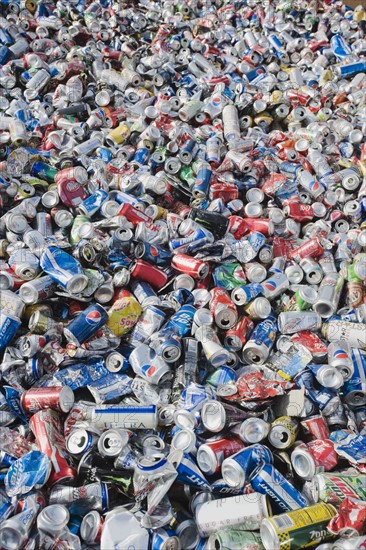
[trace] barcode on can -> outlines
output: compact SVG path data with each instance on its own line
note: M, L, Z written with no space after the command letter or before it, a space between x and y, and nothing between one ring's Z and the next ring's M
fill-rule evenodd
M272 518L277 527L279 531L284 531L295 526L294 521L286 514L280 516Z

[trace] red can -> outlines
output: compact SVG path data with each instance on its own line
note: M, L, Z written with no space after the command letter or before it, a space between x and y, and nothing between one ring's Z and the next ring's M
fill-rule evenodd
M223 438L201 445L199 448L197 454L197 461L200 468L206 475L213 475L219 473L220 471L223 460L231 456L245 447L245 446L241 440L236 438Z
M305 242L301 245L293 250L290 255L291 258L298 262L302 259L307 258L316 258L320 256L324 253L324 248L322 247L318 238L314 238Z
M173 256L171 264L174 269L178 271L189 275L194 278L198 279L202 279L206 277L209 271L209 265L205 262L201 260L193 258L188 255L184 254L177 254ZM151 269L150 263L148 264L150 269Z
M284 207L284 211L285 215L289 217L294 219L295 221L300 222L311 221L314 217L314 213L312 205L310 205L298 202L292 202Z
M306 443L306 445L317 465L323 467L325 471L330 471L337 465L338 461L338 456L334 448L334 444L331 440L327 439L317 439Z
M139 222L152 223L153 219L142 211L138 209L129 203L125 203L121 208L118 214L120 216L125 216L127 220L131 222L133 225L137 225Z
M225 202L229 202L238 198L239 196L239 191L236 185L232 184L222 183L215 183L210 186L210 192L209 194L210 200L221 198Z
M249 232L249 229L247 224L242 217L236 215L232 215L229 219L229 232L233 235L236 240L240 240L243 236Z
M131 277L142 280L150 284L154 288L159 289L163 287L166 283L168 279L168 275L161 269L148 263L143 260L138 260L132 264L130 268Z
M33 432L40 451L46 454L52 462L53 470L48 481L50 485L63 481L73 479L77 473L75 469L70 466L66 460L65 443L62 431L62 423L57 412L49 409L37 412L30 418L29 425Z
M252 331L254 327L254 323L248 316L243 316L235 326L226 332L224 344L229 350L238 351L243 348L247 341L249 335Z
M273 223L271 220L262 218L243 218L244 222L245 221L250 232L255 231L259 232L266 236L273 234Z
M78 166L75 167L67 168L59 171L56 175L54 179L56 184L66 181L73 181L77 182L81 184L85 184L87 182L88 178L87 172L85 168Z
M238 318L238 314L237 309L228 294L223 288L219 287L215 287L211 292L211 299L209 303L209 308L214 318L216 324L219 328L224 329L229 329L233 327L236 323Z
M31 388L23 393L21 399L21 405L25 412L30 413L34 413L44 409L54 409L64 413L69 412L74 403L74 395L72 390L67 386L62 387L45 387Z
M328 348L324 343L315 333L303 331L293 335L291 338L292 341L300 344L307 348L313 356L313 358L322 361L326 359Z
M306 435L310 436L316 440L324 440L329 438L329 430L325 420L322 415L317 415L308 418L302 421L301 420L301 425Z

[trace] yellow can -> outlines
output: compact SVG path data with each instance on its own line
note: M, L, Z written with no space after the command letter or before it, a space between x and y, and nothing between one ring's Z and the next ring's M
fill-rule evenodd
M336 537L327 530L328 522L336 515L337 511L335 507L329 504L322 503L263 519L261 524L260 531L263 547L267 550L298 550L317 546L322 542Z
M122 123L117 126L117 127L112 129L108 135L106 139L107 144L110 145L122 144L126 141L130 134L130 128L126 124Z
M122 291L119 295L119 297L114 303L108 312L109 319L106 325L118 336L122 336L131 330L137 322L141 314L142 310L140 305L130 292L126 291Z

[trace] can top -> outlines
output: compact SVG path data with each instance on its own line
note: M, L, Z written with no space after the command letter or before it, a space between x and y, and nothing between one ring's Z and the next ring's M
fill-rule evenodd
M217 401L213 400L209 400L204 403L201 413L202 422L205 428L210 431L216 433L221 431L225 427L226 415L225 409L221 403Z

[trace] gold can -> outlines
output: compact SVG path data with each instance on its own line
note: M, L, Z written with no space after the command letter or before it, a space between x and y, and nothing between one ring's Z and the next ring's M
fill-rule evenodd
M121 336L127 333L135 326L142 312L142 308L138 302L129 291L123 291L119 294L119 298L114 303L108 312L109 319L107 325L117 336Z

